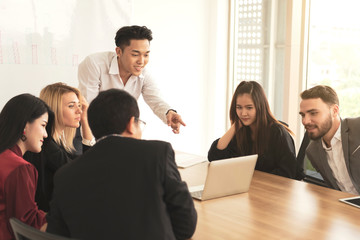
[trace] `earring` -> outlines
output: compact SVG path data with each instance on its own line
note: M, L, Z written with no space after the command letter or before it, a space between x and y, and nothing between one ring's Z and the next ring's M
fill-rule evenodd
M27 137L25 135L25 131L24 130L22 137L21 135L21 139L24 143L27 139Z

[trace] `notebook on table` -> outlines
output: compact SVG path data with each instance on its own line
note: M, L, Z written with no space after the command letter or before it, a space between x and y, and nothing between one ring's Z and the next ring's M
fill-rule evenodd
M176 163L179 168L185 168L207 161L207 157L195 155L193 154L184 153L186 152L175 151L175 159Z
M194 186L189 188L190 193L193 198L200 200L206 200L241 193L247 192L249 189L257 159L259 155L251 155L247 156L225 159L210 162L208 166L208 170L206 178L204 185Z

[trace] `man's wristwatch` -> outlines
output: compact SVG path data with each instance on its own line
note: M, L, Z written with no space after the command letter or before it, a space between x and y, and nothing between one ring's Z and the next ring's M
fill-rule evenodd
M166 115L170 112L168 111L172 111L176 113L177 113L177 111L173 109L169 109L166 113L165 115Z

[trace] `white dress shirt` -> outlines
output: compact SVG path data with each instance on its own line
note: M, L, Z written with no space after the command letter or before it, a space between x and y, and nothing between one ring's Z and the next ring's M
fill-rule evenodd
M167 122L166 117L166 112L171 108L160 96L160 92L149 72L144 68L141 75L137 76L132 75L124 86L122 79L120 77L116 52L100 52L88 56L79 64L78 71L79 89L89 103L100 93L98 92L114 88L123 89L132 95L136 100L142 94L145 101L156 115L165 123Z
M323 140L322 139L322 144L327 154L327 159L330 167L332 171L333 175L337 182L337 184L342 191L350 193L357 195L359 194L355 188L351 180L346 166L345 161L342 145L341 136L341 124L333 137L330 142L331 147L327 148Z

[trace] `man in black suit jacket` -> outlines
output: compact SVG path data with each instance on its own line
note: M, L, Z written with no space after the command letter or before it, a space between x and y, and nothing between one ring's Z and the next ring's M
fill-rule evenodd
M80 239L183 239L190 238L195 230L197 219L197 214L186 184L182 181L174 159L174 152L170 144L162 141L151 141L141 140L141 125L146 124L139 119L139 111L136 100L123 90L112 89L100 93L91 103L88 110L89 123L97 143L77 159L62 168L55 174L53 198L47 218L48 223L47 232Z

